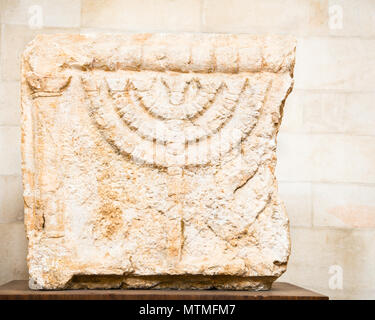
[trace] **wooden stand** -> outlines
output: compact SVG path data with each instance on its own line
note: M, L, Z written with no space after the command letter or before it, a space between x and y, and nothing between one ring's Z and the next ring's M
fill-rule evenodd
M279 282L275 282L270 291L233 291L211 290L73 290L51 291L35 291L28 288L27 280L19 280L10 282L0 287L0 300L328 300L328 297L300 287L287 283Z

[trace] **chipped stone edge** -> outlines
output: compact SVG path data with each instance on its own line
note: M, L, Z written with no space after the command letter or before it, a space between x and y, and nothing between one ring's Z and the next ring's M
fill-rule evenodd
M55 48L52 55L45 57L45 64L56 68L44 71L44 75L51 75L69 68L78 69L84 71L99 69L108 71L127 70L187 72L212 73L218 72L223 73L258 72L263 71L277 73L288 72L292 75L294 67L296 42L295 38L284 36L254 36L242 34L191 34L187 33L179 34L144 34L111 35L107 34L39 34L27 45L23 57L27 64L29 71L37 71L33 62L33 51L44 47ZM101 43L105 42L107 46L96 46L97 42Z

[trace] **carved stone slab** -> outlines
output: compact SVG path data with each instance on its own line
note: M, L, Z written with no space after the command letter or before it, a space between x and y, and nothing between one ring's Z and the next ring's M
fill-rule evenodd
M289 38L224 35L174 34L93 35L38 35L25 50L22 61L22 138L25 221L29 244L28 261L31 289L96 288L190 288L269 289L273 281L285 271L290 249L288 218L277 194L277 184L274 173L276 162L276 136L280 125L285 99L292 89L295 54L295 41Z

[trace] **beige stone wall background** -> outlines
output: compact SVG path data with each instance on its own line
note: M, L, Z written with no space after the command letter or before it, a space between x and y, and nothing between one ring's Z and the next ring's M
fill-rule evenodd
M79 32L216 32L266 34L294 34L298 41L294 91L288 98L284 111L284 119L279 136L277 173L280 191L291 220L292 253L287 273L279 280L307 287L328 295L332 298L375 299L375 63L375 0L111 0L0 0L1 19L0 52L0 284L15 279L27 279L26 244L23 223L23 209L20 156L19 56L26 44L38 33Z

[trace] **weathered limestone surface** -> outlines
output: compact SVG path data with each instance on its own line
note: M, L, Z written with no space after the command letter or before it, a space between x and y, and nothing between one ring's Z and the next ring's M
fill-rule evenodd
M269 289L273 281L285 271L290 250L288 218L277 194L277 184L274 174L276 162L276 139L285 100L291 90L295 55L295 41L289 38L234 35L165 34L103 35L89 36L61 34L36 36L24 52L22 64L22 137L25 220L29 244L28 261L31 289L91 288L190 288Z

